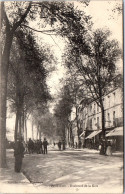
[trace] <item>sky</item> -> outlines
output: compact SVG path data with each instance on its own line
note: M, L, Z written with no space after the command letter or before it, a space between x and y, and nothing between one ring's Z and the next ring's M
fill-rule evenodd
M93 30L95 30L98 28L109 28L112 33L111 38L116 39L119 41L120 47L122 47L122 14L120 15L117 14L119 13L115 13L111 10L113 10L117 4L122 4L122 1L120 0L109 0L111 1L103 0L91 0L88 6L84 9L78 1L75 2L75 6L82 10L83 8L87 15L93 16L92 17L93 26ZM54 35L51 36L43 34L36 32L35 35L36 33L38 43L40 46L40 42L47 44L51 49L53 53L57 59L57 64L55 65L57 69L52 73L50 75L47 81L49 87L52 95L56 95L59 91L61 87L60 83L60 79L63 78L66 72L65 68L64 67L62 64L61 59L62 54L64 51L65 44L65 40L62 38L58 36ZM38 29L39 28L34 25L36 25L35 22L30 24L31 27L36 28ZM49 28L50 30L50 25Z
M97 29L98 28L109 28L112 33L111 38L112 39L117 39L119 43L120 47L122 47L122 14L120 15L116 14L118 13L113 13L113 9L118 3L122 3L122 1L118 0L117 1L113 0L108 1L104 0L105 1L99 0L91 0L89 5L85 10L87 14L92 16L93 26L93 30ZM64 77L65 73L66 72L64 67L61 64L61 52L63 52L63 49L65 45L65 41L59 37L53 36L53 39L50 37L44 35L45 40L46 40L51 43L52 46L53 44L52 49L54 50L54 54L55 54L59 61L56 66L57 68L57 70L56 71L52 73L48 80L48 84L51 89L51 94L57 95L56 94L58 93L61 86L59 83L59 80ZM54 42L53 40L54 38ZM55 43L56 41L56 45Z
M122 48L122 21L122 14L120 15L117 14L112 11L115 6L119 3L121 4L123 2L120 0L116 0L118 1L113 0L107 1L108 0L101 1L103 0L91 0L89 5L86 9L86 13L92 16L93 26L93 30L97 29L98 28L109 28L112 33L112 34L111 38L116 39L118 40L121 48ZM56 70L50 74L47 80L47 83L50 89L51 94L55 97L57 96L60 91L61 87L60 80L61 79L65 77L66 71L62 64L61 59L62 54L64 50L65 42L60 36L60 38L54 35L52 36L44 35L40 33L36 33L37 38L37 42L38 42L40 47L41 40L44 44L47 44L51 49L53 53L57 59L56 68ZM12 130L10 131L14 131L15 122L15 118L14 115L12 115L8 114L7 121L7 128ZM31 137L31 123L29 122L28 126L29 134L28 136ZM35 24L32 23L31 26L35 28ZM8 136L13 136L13 134L8 133ZM122 66L122 64L120 61L119 66ZM53 109L53 105L52 104L51 110ZM77 3L78 5L79 7L79 3Z

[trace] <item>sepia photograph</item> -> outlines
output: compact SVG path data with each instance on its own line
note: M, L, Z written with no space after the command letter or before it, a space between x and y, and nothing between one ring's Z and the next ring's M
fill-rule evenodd
M124 88L123 83L124 79L123 68L123 0L62 0L56 1L50 0L18 1L0 1L0 108L0 194L9 193L58 193L109 194L124 194L124 120L123 116L124 110Z

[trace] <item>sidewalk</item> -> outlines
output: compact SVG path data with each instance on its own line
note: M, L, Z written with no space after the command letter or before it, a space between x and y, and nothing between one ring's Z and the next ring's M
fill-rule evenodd
M66 148L65 152L66 151L83 151L89 153L94 153L92 154L96 153L94 154L99 154L99 150L91 149L87 148L83 148L79 149L78 147L78 149L74 148ZM124 155L123 156L124 153L120 151L116 151L111 154L113 155L109 157L115 157L113 156L118 157L123 157Z
M0 170L0 193L38 193L38 191L29 181L23 174L24 173L15 173L14 170L14 163L13 150L7 150L7 168L1 169Z

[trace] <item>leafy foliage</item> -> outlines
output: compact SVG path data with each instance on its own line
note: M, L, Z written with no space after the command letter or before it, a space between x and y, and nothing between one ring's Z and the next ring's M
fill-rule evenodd
M81 53L82 53L80 49L79 48L79 53L75 52L73 52L74 50L71 46L65 56L67 55L66 62L67 65L70 69L72 66L76 67L81 74L84 80L85 85L87 86L91 94L91 97L95 100L99 98L105 94L107 92L109 84L116 75L115 72L116 67L116 63L120 56L121 52L118 45L118 42L114 40L110 40L109 38L110 32L106 30L98 29L93 34L91 40L91 52L86 55L82 55Z
M36 43L34 41L32 36L28 34L25 34L20 31L19 30L17 37L15 38L15 42L13 42L11 56L10 65L9 76L9 80L11 80L8 84L8 95L9 99L12 99L16 104L17 100L16 92L18 86L18 93L17 95L22 96L24 103L25 110L30 109L30 110L34 107L35 109L37 105L38 107L40 103L42 104L47 103L48 100L52 100L48 90L46 83L47 72L44 66L43 66L45 62L48 63L52 61L52 57L51 53L50 55L46 52L46 48L42 47L44 48L40 52L37 47ZM51 54L51 61L49 58ZM16 52L16 57L15 55Z

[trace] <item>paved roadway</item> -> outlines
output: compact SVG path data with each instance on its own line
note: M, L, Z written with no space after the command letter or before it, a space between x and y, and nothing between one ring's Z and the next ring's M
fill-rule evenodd
M88 193L122 193L123 177L123 158L116 156L104 156L100 155L96 152L85 149L81 151L72 151L74 150L64 151L50 150L47 155L39 154L33 154L29 155L29 154L25 155L23 162L23 172L28 179L39 189L39 192L41 192L41 189L44 188L46 193L51 188L53 192L67 192L71 193L75 192Z

